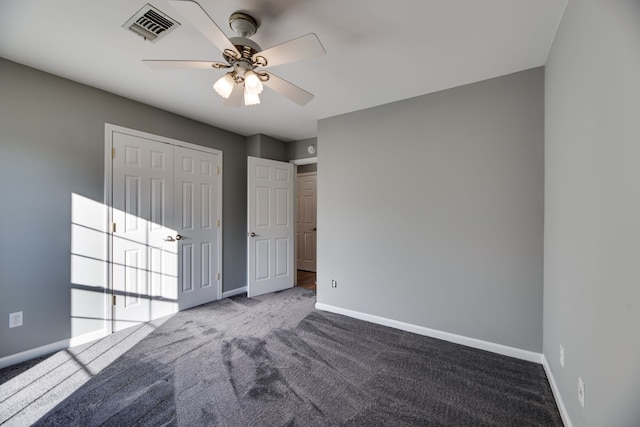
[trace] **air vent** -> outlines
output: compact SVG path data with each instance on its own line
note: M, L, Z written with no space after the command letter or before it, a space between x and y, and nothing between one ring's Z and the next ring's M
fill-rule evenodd
M148 41L155 42L176 28L180 25L177 21L152 6L147 4L124 24L122 28L127 28Z

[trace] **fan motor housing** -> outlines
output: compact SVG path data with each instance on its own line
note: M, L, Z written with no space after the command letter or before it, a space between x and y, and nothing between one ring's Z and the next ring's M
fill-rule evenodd
M257 21L251 16L247 14L240 12L235 12L230 16L229 21L229 26L234 32L242 37L248 38L255 34L257 30L259 25Z
M243 58L251 58L255 54L261 51L261 47L256 43L248 38L242 37L234 37L229 39L234 46L236 47Z

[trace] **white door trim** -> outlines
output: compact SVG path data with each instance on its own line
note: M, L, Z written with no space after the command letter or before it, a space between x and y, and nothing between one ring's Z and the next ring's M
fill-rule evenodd
M222 298L222 285L224 276L222 260L222 234L223 228L222 203L223 173L222 175L223 152L219 150L170 138L120 126L105 122L105 162L104 169L105 173L104 188L104 204L107 212L106 216L107 220L106 228L109 234L107 238L107 271L105 295L105 308L107 328L112 332L113 325L110 292L113 288L111 267L113 257L111 237L111 225L113 221L112 215L113 193L112 183L113 177L113 160L112 156L113 132L123 133L144 139L148 139L190 149L214 154L220 157L220 171L217 188L217 217L222 219L219 230L219 237L216 244L217 258L221 279L217 281L217 297Z
M318 163L318 158L316 157L312 157L310 158L306 158L290 160L290 163L292 163L297 166L300 165L304 165Z
M318 163L318 156L314 157L289 160L290 163L294 164L294 174L296 177L298 173L297 170L298 166ZM297 277L297 267L294 271L294 284L298 284ZM294 238L294 253L297 253L298 248L297 247L297 242ZM294 184L294 192L297 192L297 188ZM317 247L317 234L316 236L316 249ZM317 208L317 201L316 203L316 210ZM316 261L317 263L317 258Z

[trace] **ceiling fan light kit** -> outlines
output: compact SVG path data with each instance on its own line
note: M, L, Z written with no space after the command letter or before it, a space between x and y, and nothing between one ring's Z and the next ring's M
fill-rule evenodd
M270 72L258 69L321 56L326 53L316 34L308 34L265 50L248 38L256 33L259 26L258 21L246 13L236 12L229 17L229 26L238 36L229 39L197 2L190 0L168 0L170 4L190 22L221 51L226 62L166 60L143 60L150 67L163 69L180 68L203 69L201 68L232 69L214 83L213 88L226 102L226 106L239 106L243 99L245 105L260 105L260 96L265 86L283 95L299 105L304 106L314 98L312 94Z
M233 90L235 83L235 81L232 73L226 73L223 77L218 80L213 86L214 90L221 96L226 99L230 96Z
M258 95L259 94L254 94L250 93L245 90L244 95L244 101L245 105L249 106L252 105L256 105L260 104L260 99Z
M263 90L263 85L258 76L255 72L251 70L246 70L244 76L244 80L245 92L254 95L259 95Z

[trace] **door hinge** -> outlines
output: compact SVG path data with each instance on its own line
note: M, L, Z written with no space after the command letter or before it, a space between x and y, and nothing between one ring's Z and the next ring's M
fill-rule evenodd
M112 148L112 152L111 155L112 153L112 158L115 158L116 152L115 148Z
M114 233L116 232L116 223L111 223L111 232Z
M112 295L112 305L114 305L115 307L116 303L116 295Z
M221 274L218 272L216 276L216 280L220 280L221 278Z
M221 221L218 219L216 222L216 227L219 228L221 224Z
M216 174L219 175L220 175L220 169L219 165L216 169Z

